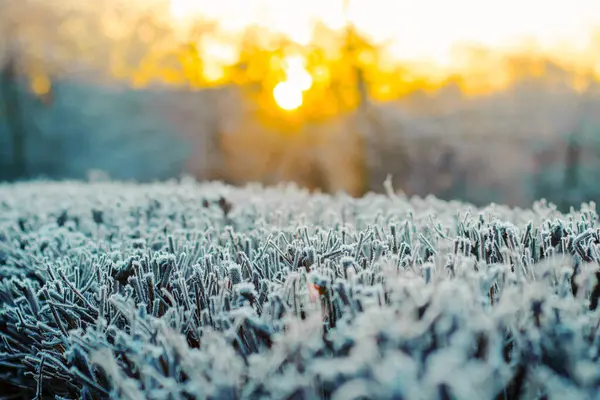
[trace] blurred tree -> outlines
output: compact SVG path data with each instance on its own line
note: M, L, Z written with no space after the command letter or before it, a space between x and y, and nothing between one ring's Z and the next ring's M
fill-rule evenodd
M354 160L350 172L358 182L353 190L357 195L369 189L379 189L385 176L367 175L382 169L375 163L392 142L381 140L385 124L370 100L373 92L376 96L384 90L372 89L382 82L377 68L381 63L382 47L374 45L351 24L342 32L328 30L321 25L318 41L302 46L283 36L274 34L266 29L254 27L247 30L240 43L223 34L215 23L196 18L188 21L176 21L169 12L167 2L136 2L133 6L122 0L101 0L91 3L59 4L41 0L0 0L4 12L0 18L2 28L12 27L12 33L3 35L16 50L11 75L28 77L30 90L45 104L51 104L53 96L51 75L103 83L119 78L139 89L159 85L167 85L192 91L217 86L238 85L248 97L248 101L240 108L242 115L235 118L244 121L254 120L262 126L253 128L254 132L271 131L262 138L270 144L268 167L263 167L272 175L282 170L284 160L292 146L298 146L297 165L306 164L306 168L299 168L310 186L332 185L332 167L324 164L324 153L309 150L340 143L315 134L317 126L328 122L333 116L346 118L348 126L340 127L340 132L349 131L350 139L345 141ZM204 105L211 110L203 110L206 119L198 130L198 141L202 143L195 157L203 159L204 163L196 162L198 178L210 179L226 168L218 165L218 154L225 152L227 147L223 145L223 134L234 129L249 129L245 123L235 128L227 121L233 117L217 107L219 92L209 92L214 101ZM285 77L290 57L300 57L311 78L311 88L303 93L304 101L299 109L288 112L281 109L273 99L273 90ZM27 141L12 141L16 152L25 154L15 158L25 160L27 152L23 149ZM13 120L11 131L23 131L14 137L23 138L30 124L23 124L20 130ZM227 62L214 63L224 53L232 50ZM34 120L33 111L20 108L22 113L30 113L22 119ZM292 141L288 133L303 133L304 137ZM393 151L394 164L405 158ZM294 177L293 168L289 169L283 176ZM13 94L10 107L19 107Z
M351 74L349 84L355 87L356 129L358 145L362 150L359 162L362 166L362 170L358 174L362 189L360 194L370 191L379 191L388 174L392 173L392 183L397 189L402 188L406 185L409 173L409 162L403 137L402 127L397 123L393 128L386 124L379 108L373 105L370 88L377 80L383 51L382 46L377 46L370 42L364 35L359 32L348 15L350 1L345 0L346 24L344 42L341 59L349 66ZM374 75L368 76L369 71Z
M8 173L4 174L7 179L21 179L26 177L27 173L26 142L26 130L22 118L21 101L18 91L17 75L15 61L13 55L7 55L1 69L0 90L4 107L4 117L9 134L11 147L10 156L11 163L6 166Z
M583 201L600 201L600 188L597 184L597 172L600 168L600 125L589 117L594 115L592 108L596 106L593 100L597 94L591 91L585 91L580 94L573 119L573 128L564 133L556 140L545 143L537 151L537 170L533 176L535 190L534 199L544 198L554 203L564 212L568 212L571 206L577 208Z
M115 78L124 80L135 87L143 87L159 83L176 84L193 89L207 86L199 71L199 53L195 45L199 37L199 30L205 29L208 24L196 23L184 33L176 33L173 26L152 4L147 7L131 7L119 0L101 0L91 3L55 3L42 0L0 0L0 93L3 109L0 113L11 149L10 179L38 175L72 176L79 167L80 155L87 153L92 141L89 127L73 113L64 119L66 102L59 98L60 107L50 116L37 105L52 106L54 98L54 87L51 76L58 76L57 82L64 86L63 95L67 98L76 92L83 96L92 94L85 91L73 91L72 83L79 81L80 86L89 88L89 83L114 85ZM145 132L144 136L136 139L137 145L125 140L119 127L120 146L113 144L110 154L113 161L117 156L117 148L129 153L126 158L134 159L133 150L154 148L162 139L143 126L143 120L127 134L133 140L136 128ZM104 106L93 110L87 108L82 115L90 122L95 114L104 112ZM110 142L109 121L104 120L105 131L98 137ZM147 176L151 168L140 171L131 164L128 169L139 171L138 177ZM88 168L93 168L92 157L87 157ZM69 157L63 157L73 149L80 149ZM62 120L58 125L53 117L59 114ZM88 103L83 97L78 100L80 105ZM31 94L37 98L39 102L31 102ZM93 107L99 107L99 102L89 102ZM71 134L71 128L79 130L78 134ZM97 97L102 98L99 85ZM77 106L70 112L82 110Z
M41 170L50 168L46 160L32 159L33 148L51 148L52 144L38 136L37 116L39 118L39 106L48 107L52 105L54 94L50 75L57 70L58 63L55 57L46 57L63 44L58 38L56 31L48 32L47 26L58 26L61 16L49 11L47 2L32 0L25 2L2 0L0 4L0 36L2 40L0 44L0 93L6 130L10 143L10 164L5 166L9 173L3 174L5 179L21 179L29 177ZM53 151L54 163L64 161ZM53 45L47 49L48 43ZM39 168L43 164L46 168Z
M402 139L402 131L398 121L389 121L382 117L380 107L372 101L373 94L381 96L385 91L378 88L384 84L382 76L390 83L391 71L384 75L380 67L385 65L383 45L375 45L348 20L346 29L334 31L317 24L314 34L317 39L306 45L300 45L281 35L277 36L260 27L252 27L246 31L240 44L238 61L230 71L231 81L241 88L249 100L247 117L258 121L272 133L254 137L257 144L252 147L242 146L237 153L236 142L224 146L237 163L241 153L262 152L269 154L260 161L271 174L281 170L285 158L296 157L297 174L306 169L306 186L332 190L341 189L332 181L339 178L339 167L322 159L332 157L332 152L345 151L352 162L343 167L352 178L343 189L359 195L369 190L380 190L388 171L393 168L395 187L403 187L408 175L408 159ZM296 108L285 110L277 104L274 94L276 86L286 80L290 62L298 60L310 75L309 88L302 91L302 104ZM343 137L337 138L332 126L326 134L318 128L336 119L344 122L338 129ZM242 129L251 130L246 123ZM298 134L303 138L291 138Z

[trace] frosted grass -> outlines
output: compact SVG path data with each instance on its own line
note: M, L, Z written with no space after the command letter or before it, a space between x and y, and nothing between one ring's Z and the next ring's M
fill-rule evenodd
M157 184L50 182L41 181L0 186L0 386L4 398L241 399L346 399L369 398L420 399L595 399L600 385L599 283L600 233L595 204L587 204L565 216L554 207L541 201L527 211L494 205L481 209L457 202L402 197L388 187L386 195L368 195L360 199L311 193L293 186L236 188L218 183L201 184L187 180Z

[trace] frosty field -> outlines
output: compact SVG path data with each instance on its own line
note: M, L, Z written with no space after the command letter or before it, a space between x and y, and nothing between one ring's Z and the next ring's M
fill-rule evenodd
M311 194L294 186L237 188L217 183L200 184L185 180L179 183L139 184L104 182L34 182L0 185L0 398L239 399L600 399L599 269L600 231L594 203L565 215L542 201L526 211L493 205L481 210L462 203L403 197L392 192L355 199L342 195Z

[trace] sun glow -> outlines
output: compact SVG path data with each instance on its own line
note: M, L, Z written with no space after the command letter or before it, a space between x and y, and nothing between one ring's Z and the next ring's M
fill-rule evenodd
M283 60L283 65L286 77L284 81L278 83L273 90L273 96L278 106L285 110L293 110L299 108L303 102L303 93L311 88L313 81L312 77L305 67L305 59L300 56L289 56Z
M213 42L202 42L198 48L204 80L218 85L230 78L226 69L236 63L243 45L243 35L249 28L257 27L277 35L282 35L300 48L299 53L307 56L308 46L335 46L340 44L315 28L317 23L338 34L350 22L369 43L376 45L381 56L376 64L368 63L373 93L395 99L401 93L408 93L419 85L435 90L454 76L461 81L460 87L467 95L501 89L515 80L519 73L507 60L507 56L522 54L534 61L548 59L566 69L584 76L591 69L600 80L600 36L593 42L593 34L600 26L600 0L526 0L508 0L501 2L473 0L457 0L450 2L438 0L220 0L143 0L169 2L171 18L182 28L197 20L210 21L216 24ZM308 70L306 57L295 55L281 60L273 55L272 72L278 74L283 70L285 76L272 79L265 79L267 92L281 109L294 110L301 107L313 85L322 87L319 68L325 68L329 76L342 80L339 68L328 64L314 65ZM393 71L400 66L406 69L401 82ZM487 55L481 55L480 49L491 52ZM372 70L381 67L383 72Z

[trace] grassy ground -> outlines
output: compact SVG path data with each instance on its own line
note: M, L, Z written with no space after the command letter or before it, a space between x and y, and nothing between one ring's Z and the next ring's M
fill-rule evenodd
M384 195L369 195L359 199L308 193L291 186L266 189L255 187L239 188L187 182L147 185L116 183L34 182L0 186L0 398L240 399L347 399L370 398L419 399L593 399L600 387L598 284L598 218L593 203L564 216L542 201L528 211L495 206L479 210L462 203Z

